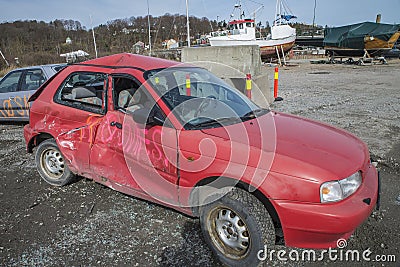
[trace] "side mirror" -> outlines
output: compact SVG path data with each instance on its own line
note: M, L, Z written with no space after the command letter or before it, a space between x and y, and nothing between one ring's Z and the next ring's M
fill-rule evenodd
M135 110L132 115L135 122L139 124L154 126L156 125L161 126L164 124L164 120L162 116L157 112L151 112L150 109L146 108L140 108L142 109Z

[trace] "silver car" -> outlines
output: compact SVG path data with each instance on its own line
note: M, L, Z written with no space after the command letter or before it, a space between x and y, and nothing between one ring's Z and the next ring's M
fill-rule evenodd
M0 80L0 121L29 121L29 106L28 99L44 82L66 66L66 64L52 64L50 65L42 65L16 69L11 71Z

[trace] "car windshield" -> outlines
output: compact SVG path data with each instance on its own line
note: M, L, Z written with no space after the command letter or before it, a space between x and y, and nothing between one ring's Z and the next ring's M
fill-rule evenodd
M173 68L154 70L145 73L145 77L151 86L156 90L163 100L170 108L175 116L179 119L186 129L199 129L219 127L236 123L251 119L266 114L270 110L260 108L237 90L233 88L223 81L204 69L195 67L173 67Z

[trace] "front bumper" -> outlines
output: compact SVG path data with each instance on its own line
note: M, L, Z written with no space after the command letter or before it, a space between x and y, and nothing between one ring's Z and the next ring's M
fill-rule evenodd
M312 248L323 248L336 247L338 239L348 239L357 227L367 219L372 212L378 199L378 174L376 168L370 165L363 174L363 182L359 189L352 195L348 198L339 202L327 204L315 203L302 203L290 201L273 201L282 224L286 245L291 247Z

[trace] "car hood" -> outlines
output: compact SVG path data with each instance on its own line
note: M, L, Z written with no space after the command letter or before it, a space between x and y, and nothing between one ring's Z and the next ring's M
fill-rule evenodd
M369 158L367 147L360 139L345 131L322 123L299 117L282 113L271 112L256 119L239 124L219 128L207 129L202 130L205 134L226 140L230 138L232 154L240 154L244 155L241 163L250 166L267 170L273 172L311 180L319 183L344 178L363 168ZM241 133L239 139L236 134L235 141L230 137L233 132ZM248 144L249 154L243 153L244 148L243 144ZM225 153L216 156L225 157ZM248 134L243 134L244 130Z

